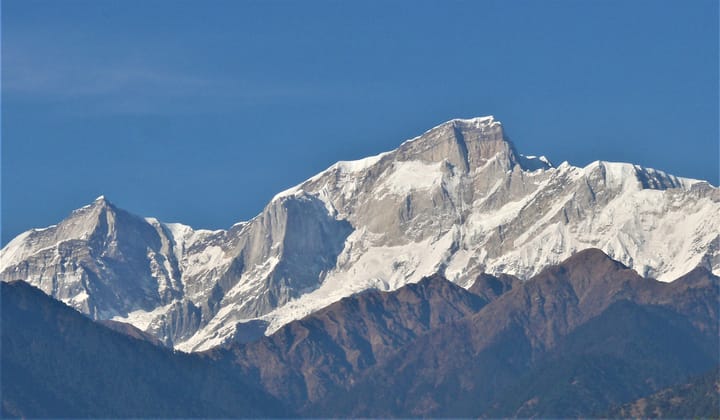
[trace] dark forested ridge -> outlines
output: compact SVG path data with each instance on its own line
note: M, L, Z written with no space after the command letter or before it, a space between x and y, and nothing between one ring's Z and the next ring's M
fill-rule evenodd
M492 417L584 417L603 414L608 406L649 394L660 388L685 380L688 374L702 372L717 362L717 345L697 332L683 316L659 306L641 305L624 300L613 304L599 316L589 321L562 339L561 343L533 366L530 371L518 377L495 401L485 414Z
M720 367L716 367L704 374L696 376L684 383L672 386L654 394L644 397L630 403L612 409L605 417L661 418L720 418Z
M487 304L487 300L467 291L437 274L391 292L367 291L341 300L303 319L289 323L274 334L253 343L232 346L228 349L209 352L221 355L244 367L249 375L254 373L272 394L287 401L299 408L322 399L332 390L344 390L354 381L358 374L394 355L399 349L426 333L472 314Z
M329 413L341 416L401 417L415 416L464 417L490 416L557 417L593 416L609 407L655 391L718 364L718 278L706 270L698 269L669 284L646 279L597 250L585 250L557 266L550 267L526 282L496 289L505 292L475 313L430 331L398 349L393 356L357 376L350 387L315 404L306 411L314 416Z
M259 417L272 416L377 417L581 417L641 413L653 416L647 407L661 407L661 400L651 395L665 388L684 383L718 365L718 277L699 267L671 284L643 278L598 250L586 250L524 282L511 276L481 275L467 291L437 274L391 292L367 291L344 299L251 343L237 343L200 354L187 355L154 345L137 330L121 325L112 325L120 333L95 323L23 282L2 283L2 415L69 417ZM701 379L676 389L683 395L673 404L659 408L660 416L681 412L706 417L714 415L710 382ZM621 406L645 397L641 405Z
M21 281L1 283L2 305L2 416L71 418L78 417L258 417L287 415L282 404L261 390L245 383L238 370L221 362L204 357L175 352L109 329L92 321L64 304L49 297L39 290Z

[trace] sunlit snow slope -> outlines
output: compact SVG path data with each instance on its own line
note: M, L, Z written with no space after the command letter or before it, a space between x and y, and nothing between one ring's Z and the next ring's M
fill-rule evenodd
M480 272L505 273L528 277L584 248L596 247L644 275L669 281L701 265L720 275L720 190L703 181L680 178L656 170L625 163L595 162L581 169L564 163L554 168L546 158L519 155L503 133L502 125L491 117L448 121L401 145L398 149L358 161L340 162L299 185L275 196L259 215L228 230L208 231L137 217L117 208L102 197L53 227L22 233L0 252L0 275L4 281L23 279L95 318L127 321L179 349L187 351L203 350L232 339L251 339L267 326L266 333L353 293L370 288L391 290L436 272L467 287Z

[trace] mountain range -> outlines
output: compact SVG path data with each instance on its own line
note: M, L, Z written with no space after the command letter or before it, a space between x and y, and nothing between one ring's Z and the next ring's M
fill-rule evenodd
M54 226L30 230L16 237L0 251L0 278L5 281L23 280L95 320L111 320L128 324L174 349L190 352L257 342L312 314L323 313L349 297L395 291L413 283L422 296L423 278L437 274L457 286L452 293L478 286L484 291L453 305L442 319L466 318L468 314L514 290L549 267L587 248L596 248L646 278L669 282L698 268L720 274L720 190L704 181L685 179L637 165L596 161L583 168L564 163L554 167L547 158L518 154L500 122L491 117L451 120L401 144L397 149L358 161L339 162L297 186L276 195L258 216L223 230L209 231L132 215L101 196ZM541 325L546 336L530 338L528 350L532 353L536 340L554 346L560 326ZM405 342L434 328L430 319L406 326L408 336L393 338ZM333 387L298 385L298 395L323 395ZM580 315L562 321L568 331L588 319ZM241 347L245 358L261 357L262 347ZM370 361L359 358L343 368L348 372ZM561 281L555 293L565 293L569 286ZM524 315L497 313L496 318ZM482 285L473 284L478 277L486 278ZM591 307L581 312L598 316Z
M591 417L637 413L647 400L671 413L689 413L706 418L720 415L712 385L717 375L720 279L702 266L669 283L644 277L598 250L588 248L524 281L508 275L479 275L467 290L437 274L388 292L369 290L342 299L303 318L286 324L272 334L246 343L232 342L205 352L186 354L153 344L151 337L139 335L136 329L96 322L22 281L2 282L2 415L17 417L537 417ZM658 403L658 395L681 393L669 406Z

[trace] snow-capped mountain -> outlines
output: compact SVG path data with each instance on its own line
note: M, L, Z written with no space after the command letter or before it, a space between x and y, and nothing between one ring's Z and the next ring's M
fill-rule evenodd
M519 155L494 117L450 120L401 145L398 149L358 161L340 162L297 186L275 196L257 217L224 230L209 231L133 216L101 198L76 211L58 225L21 234L0 251L0 276L4 281L23 279L95 318L126 321L183 351L204 350L234 338L243 339L263 331L269 332L354 293L371 288L389 291L437 272L467 288L481 272L508 273L526 279L545 266L558 263L575 252L590 247L598 248L644 275L670 281L700 265L720 274L720 190L706 182L676 177L660 171L624 163L595 162L581 169L564 162L555 168L546 158Z

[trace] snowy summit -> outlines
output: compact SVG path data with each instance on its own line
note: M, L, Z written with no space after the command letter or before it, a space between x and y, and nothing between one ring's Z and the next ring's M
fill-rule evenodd
M584 249L596 247L645 276L670 281L700 265L720 274L720 191L706 182L676 177L657 170L626 163L595 162L580 168L564 162L555 168L546 157L523 156L506 137L501 123L488 116L447 121L400 145L397 149L358 161L340 162L275 197L257 217L224 230L208 231L139 217L112 206L90 206L76 211L56 226L22 233L0 252L0 270L3 280L24 279L96 319L114 319L130 323L178 349L189 351L203 350L225 342L257 325L267 325L267 333L351 294L368 289L393 290L437 272L467 288L481 272L506 273L525 278Z

